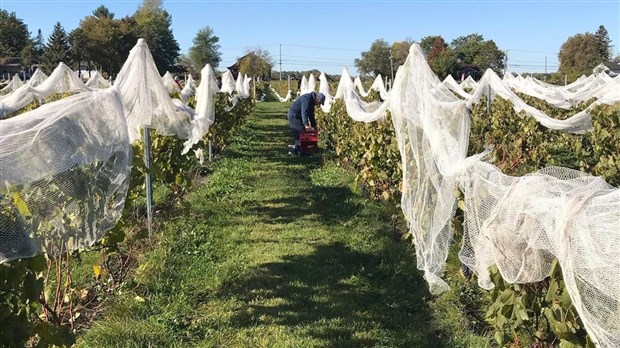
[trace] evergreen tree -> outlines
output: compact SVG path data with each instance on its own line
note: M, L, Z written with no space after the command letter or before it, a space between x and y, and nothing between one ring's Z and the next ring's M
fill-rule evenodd
M64 29L61 24L57 22L48 40L42 59L42 65L43 71L47 74L51 73L61 61L66 64L70 64L70 47L68 39Z
M193 41L193 45L189 51L189 56L195 68L201 70L206 64L210 64L213 69L217 68L221 60L221 54L219 51L220 45L218 44L219 40L218 36L214 35L213 29L208 26L199 31Z
M611 40L608 32L604 26L600 25L596 33L595 34L597 42L596 43L597 47L597 51L603 61L609 61L611 58Z
M92 15L97 18L99 19L104 18L114 19L115 14L109 11L109 9L103 5L102 5L93 11Z
M42 34L41 29L38 29L36 38L34 39L33 56L33 62L36 63L40 63L44 52L45 50L45 45L44 38Z

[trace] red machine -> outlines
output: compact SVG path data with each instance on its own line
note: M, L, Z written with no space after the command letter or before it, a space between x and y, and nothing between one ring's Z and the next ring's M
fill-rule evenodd
M300 141L301 145L300 152L303 153L316 153L318 150L318 134L316 130L310 130L312 131L305 130L300 131Z

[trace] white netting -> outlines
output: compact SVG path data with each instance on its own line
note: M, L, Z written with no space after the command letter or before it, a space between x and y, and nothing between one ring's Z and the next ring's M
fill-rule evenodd
M96 92L84 93L42 106L37 109L0 122L0 264L12 259L28 257L40 252L53 254L88 246L101 238L105 232L114 226L121 215L128 186L132 155L121 103L117 91L110 89Z
M303 94L305 94L311 92L308 87L308 81L305 75L303 75L299 87L299 91L300 95Z
M109 87L111 86L109 82L98 72L100 71L94 71L96 72L92 73L90 77L86 83L86 86L92 90L104 89Z
M128 58L116 78L114 85L119 91L122 99L131 142L140 138L140 132L145 125L155 129L160 135L175 135L183 140L189 138L190 132L190 114L179 109L171 99L162 79L159 74L147 45L144 39L139 39L137 44L130 52Z
M162 78L164 85L168 91L169 94L177 94L181 92L181 89L179 85L175 80L171 73L167 71Z
M246 81L248 81L248 77L246 75L245 77L240 73L239 72L235 85L235 90L236 90L239 97L244 99L249 97L250 96L249 83L249 81L246 86Z
M191 74L190 74L187 79L185 85L181 91L181 100L185 102L187 102L190 97L195 95L196 91L196 85L194 80Z
M34 92L38 99L43 99L53 94L74 93L88 92L90 90L78 76L75 72L70 69L67 65L61 62L54 70L50 76L39 85L33 88Z
M48 77L48 76L43 73L42 70L39 69L38 68L27 82L27 84L31 87L36 87L45 81Z
M236 91L236 82L230 70L226 70L222 75L221 77L222 83L220 89L221 92L231 94Z
M289 89L285 97L284 98L279 95L275 89L272 89L274 88L270 86L271 91L274 93L280 102L286 102L291 101L292 97L292 91Z
M543 112L529 105L513 92L504 83L493 70L487 69L474 92L472 93L472 97L468 99L468 106L477 103L481 98L485 98L490 95L491 99L497 95L511 102L514 109L517 113L523 110L528 115L535 118L542 125L550 129L558 130L575 133L582 133L586 130L592 128L591 117L588 112L580 112L564 120L555 119L547 115Z
M462 97L467 100L471 99L472 96L464 90L462 86L457 83L452 76L452 75L449 74L444 80L442 83L445 86L458 95Z
M24 85L24 82L20 79L18 74L15 74L8 84L4 87L5 88L0 89L0 94L7 94L12 92L16 90L20 87Z
M359 76L356 76L354 80L354 87L358 90L359 94L363 97L367 97L370 91L370 88L368 92L364 89L363 85Z
M469 88L473 90L474 90L478 87L478 83L470 76L466 76L468 77L460 83L462 84L460 84L462 88Z
M433 294L447 290L447 284L441 279L452 234L450 223L455 207L455 189L458 184L465 195L465 240L459 258L478 275L480 286L489 289L494 285L489 280L488 267L496 264L504 279L510 282L527 283L541 280L548 276L553 258L558 259L569 294L590 336L602 347L616 347L620 345L620 206L620 191L599 178L565 168L547 168L536 173L517 178L504 175L498 168L481 160L481 156L466 157L469 134L469 118L465 102L447 94L429 67L419 45L413 45L408 58L397 74L391 102L392 117L399 142L403 166L403 186L402 209L407 218L416 248L418 267L423 271Z
M192 126L190 138L184 144L183 154L187 153L192 146L193 145L199 142L208 131L210 126L215 122L215 113L216 95L219 91L214 71L208 63L201 71L201 80L200 84L196 90L196 107L194 117L191 123Z
M33 80L33 84L27 83L20 87L9 95L0 100L0 118L7 114L21 109L32 102L36 100L42 101L49 96L56 94L73 93L72 94L91 91L77 76L68 66L61 62L48 78L39 84L34 86L41 79Z

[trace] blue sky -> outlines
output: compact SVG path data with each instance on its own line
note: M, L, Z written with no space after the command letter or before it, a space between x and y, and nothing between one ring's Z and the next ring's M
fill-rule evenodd
M330 73L339 74L345 66L352 75L356 74L353 61L379 37L390 43L408 38L417 41L428 35L442 35L448 43L459 36L477 33L495 41L500 49L507 51L509 58L509 72L545 72L545 65L548 72L556 71L559 63L557 57L560 47L569 37L578 33L595 32L600 24L605 26L612 41L614 57L620 53L620 0L564 1L538 0L505 1L497 0L459 1L438 0L426 1L413 0L371 1L325 1L231 0L227 1L193 0L163 0L163 6L171 14L173 32L180 45L182 53L187 53L198 30L209 25L220 38L222 60L219 69L229 66L249 49L259 47L270 52L275 63L274 69L279 70L281 57L283 70L308 70L314 68ZM26 23L34 36L40 28L46 40L58 20L68 33L79 25L79 21L103 4L118 18L133 14L142 1L120 0L97 1L83 0L0 0L0 8L13 12Z

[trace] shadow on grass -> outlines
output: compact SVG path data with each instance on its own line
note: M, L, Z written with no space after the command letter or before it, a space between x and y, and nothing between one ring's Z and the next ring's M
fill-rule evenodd
M382 262L383 257L354 251L341 242L325 245L317 245L314 252L309 255L293 255L285 257L283 261L263 264L251 276L242 282L229 283L222 286L220 296L240 299L247 303L247 309L233 315L230 323L233 327L246 328L264 325L282 325L301 330L304 334L323 341L326 347L353 347L376 346L405 347L440 347L445 345L437 338L441 334L431 327L432 319L427 312L424 299L428 294L419 274L412 265L408 270L396 269L392 262Z
M269 224L294 223L306 218L310 215L314 216L323 223L328 224L333 224L348 221L360 211L361 207L350 198L354 195L348 187L332 187L314 186L312 187L306 187L294 192L288 197L260 201L258 206L247 208L255 215L261 217L264 223Z

